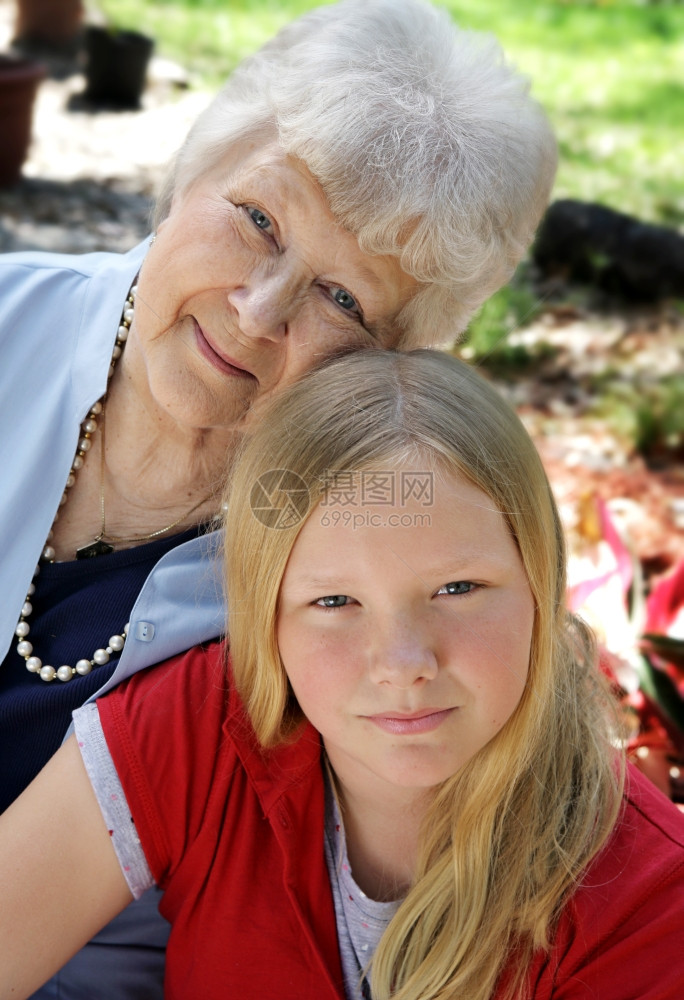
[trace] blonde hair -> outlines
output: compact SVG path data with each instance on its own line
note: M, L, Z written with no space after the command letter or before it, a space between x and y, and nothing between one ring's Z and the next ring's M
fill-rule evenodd
M358 239L364 252L397 256L403 269L424 285L398 316L399 345L405 348L447 342L464 329L474 310L510 277L529 244L548 201L556 167L556 144L542 109L529 97L527 80L506 63L494 38L456 28L446 12L420 0L344 0L299 17L236 69L208 109L200 116L179 152L159 199L157 222L169 212L174 192L186 189L242 141L275 136L285 151L302 160L323 190L335 218Z
M416 881L379 944L371 966L375 1000L444 1000L459 997L480 1000L490 997L513 948L518 961L506 988L512 998L521 988L533 950L547 947L560 907L612 829L620 802L622 774L620 759L611 745L611 706L595 666L594 646L589 631L565 609L565 553L558 513L537 451L515 413L473 369L442 353L368 351L333 360L278 397L244 449L232 478L225 543L234 680L259 738L266 747L294 737L302 716L288 685L275 639L279 588L289 554L308 513L320 502L329 472L355 471L420 456L441 471L461 474L490 496L504 515L516 541L536 604L528 681L519 705L499 733L438 790L427 818ZM251 512L260 478L273 469L285 470L306 483L307 509L294 512L289 527L270 528Z

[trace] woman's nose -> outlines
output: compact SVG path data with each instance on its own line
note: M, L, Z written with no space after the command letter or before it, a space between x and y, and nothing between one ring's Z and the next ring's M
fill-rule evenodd
M290 282L283 276L271 275L264 278L258 278L228 291L228 300L235 311L239 329L245 336L255 339L263 339L278 342L286 335L289 322L292 318L294 297Z
M406 623L394 623L375 633L370 652L370 677L376 683L390 684L400 688L410 687L418 681L434 679L439 669L436 651L427 637L418 629Z

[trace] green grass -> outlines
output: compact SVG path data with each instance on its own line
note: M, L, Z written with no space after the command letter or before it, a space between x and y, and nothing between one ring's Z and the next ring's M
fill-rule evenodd
M518 346L511 346L508 342L508 335L518 328L532 321L539 313L543 305L532 291L523 266L512 281L484 303L469 326L464 356L484 364L491 372L503 368L510 370L527 367L532 360L525 348Z
M595 200L652 221L684 224L684 194L680 166L684 150L681 109L684 105L684 8L681 4L577 3L494 0L453 0L445 4L458 22L494 31L516 64L533 79L533 92L547 109L558 135L561 159L554 196Z
M602 418L614 431L633 443L636 451L647 457L656 458L669 452L681 454L684 447L684 376L675 374L658 380L643 378L626 381L618 379L608 379L605 388L593 409L594 414Z
M250 0L98 0L89 7L95 12L103 13L109 22L120 28L133 28L152 35L156 41L158 54L176 60L189 71L195 85L217 89L238 62L257 48L290 20L316 5L305 0L258 0L258 4Z
M554 196L595 200L646 219L673 225L684 225L684 187L681 180L684 157L684 133L681 109L684 105L684 7L683 3L595 2L564 2L560 0L441 0L458 24L495 33L510 57L533 80L533 92L547 109L558 134L561 162ZM155 36L159 52L184 64L198 84L215 88L238 62L293 17L319 4L307 0L144 0L92 0L119 27L136 27Z

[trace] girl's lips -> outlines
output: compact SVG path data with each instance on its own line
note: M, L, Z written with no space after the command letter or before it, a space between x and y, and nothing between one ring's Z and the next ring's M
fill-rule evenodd
M367 716L369 720L381 729L394 735L409 735L429 732L439 727L456 709L450 708L446 709L428 709L409 715L394 714Z
M239 365L225 354L219 353L211 342L210 342L199 325L195 320L195 337L198 348L200 352L212 365L225 374L252 378L256 378L253 374Z

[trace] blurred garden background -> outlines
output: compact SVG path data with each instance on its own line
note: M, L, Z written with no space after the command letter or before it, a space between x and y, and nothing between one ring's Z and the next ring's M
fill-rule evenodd
M495 33L509 58L532 80L532 92L546 109L558 135L560 166L552 200L602 206L622 215L588 213L593 225L580 260L559 252L531 255L509 285L482 308L456 350L487 373L515 405L539 446L563 513L571 550L570 601L594 623L605 646L604 665L622 691L633 753L664 789L684 801L684 476L684 3L602 0L440 0L460 26ZM0 193L0 249L126 250L147 232L151 201L166 163L190 124L234 65L293 17L319 4L308 0L97 0L86 7L85 20L143 33L154 39L154 53L140 110L94 107L83 101L82 55L47 60L51 71L39 89L34 118L34 139L21 181ZM19 0L0 0L1 48L10 47ZM616 269L633 236L635 258L615 282Z
M684 225L684 190L681 167L684 145L684 6L679 2L573 2L569 0L441 0L460 26L495 33L510 57L532 80L534 93L549 112L558 134L561 156L556 196L597 200L648 220ZM217 88L231 67L270 37L281 25L318 4L309 0L101 0L99 8L112 23L144 31L157 39L158 49L184 65L196 82Z

